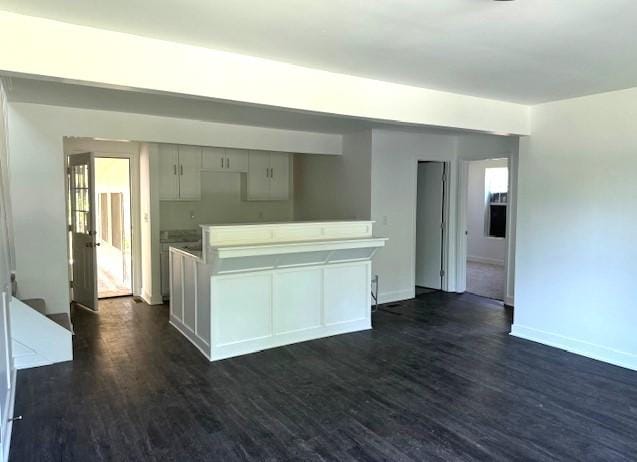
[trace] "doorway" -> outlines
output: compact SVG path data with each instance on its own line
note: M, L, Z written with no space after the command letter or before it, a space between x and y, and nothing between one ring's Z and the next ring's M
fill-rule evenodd
M103 298L132 295L132 279L131 232L131 193L130 158L95 157L95 185L97 265L98 298Z
M417 175L416 220L416 240L415 277L416 295L438 290L442 290L445 273L444 268L445 199L446 191L446 162L419 161Z
M133 295L133 289L131 185L131 166L129 157L98 155L91 152L68 155L67 162L69 244L69 255L72 301L94 311L98 311L98 298L103 298Z
M507 216L509 212L509 175L508 158L473 161L468 162L466 207L466 290L477 295L502 301L505 299L506 272L505 267L507 251Z

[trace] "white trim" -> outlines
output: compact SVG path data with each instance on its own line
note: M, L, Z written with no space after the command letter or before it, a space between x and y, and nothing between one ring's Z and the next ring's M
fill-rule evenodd
M496 259L477 256L467 256L466 261L471 262L489 264L503 266L505 266L505 261L503 260Z
M510 335L565 350L572 353L633 370L637 370L637 355L603 346L549 332L514 324L512 327Z
M204 340L191 329L182 322L176 317L170 313L169 318L169 324L179 331L189 342L193 345L210 361L212 361L210 355L210 347L209 343Z
M15 405L16 385L17 384L16 377L17 370L14 368L11 373L10 389L5 409L6 409L5 418L6 423L4 435L4 440L2 443L2 456L3 462L7 462L9 458L13 420L9 420L13 417Z
M140 297L146 304L151 305L160 305L164 304L164 300L163 297L155 298L153 298L151 294L150 294L143 288L142 288Z
M389 303L394 302L411 299L415 298L415 287L414 289L410 289L398 291L382 292L378 293L378 299L379 304Z
M514 297L510 296L505 296L503 301L506 306L514 307Z

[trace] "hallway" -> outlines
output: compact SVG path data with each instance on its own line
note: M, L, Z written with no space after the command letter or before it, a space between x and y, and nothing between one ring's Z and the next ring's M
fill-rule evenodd
M481 263L471 261L467 261L467 292L484 297L502 301L505 295L505 275L504 266L500 265Z
M76 308L73 312L75 361L51 366L19 371L15 414L25 418L14 425L10 460L14 462L70 461L307 460L593 460L629 460L637 453L637 417L632 410L637 396L637 373L508 336L512 314L493 301L474 296L433 292L412 300L382 306L374 316L374 330L302 343L210 364L168 324L168 306L152 307L129 298L101 301L99 314Z

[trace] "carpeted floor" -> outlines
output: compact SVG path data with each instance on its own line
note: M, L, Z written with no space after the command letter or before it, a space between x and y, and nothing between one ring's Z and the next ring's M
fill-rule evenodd
M467 291L474 294L481 296L499 300L504 300L505 276L504 266L491 264L473 262L467 261Z

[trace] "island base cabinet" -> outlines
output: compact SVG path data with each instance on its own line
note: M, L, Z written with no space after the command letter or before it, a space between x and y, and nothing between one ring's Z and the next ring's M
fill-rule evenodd
M339 334L371 329L371 261L255 272L226 275L215 275L211 277L211 310L212 338L209 359L213 361L298 342Z
M170 323L176 328L202 352L205 356L210 357L210 278L209 266L202 263L198 258L170 250L169 254L170 280Z

